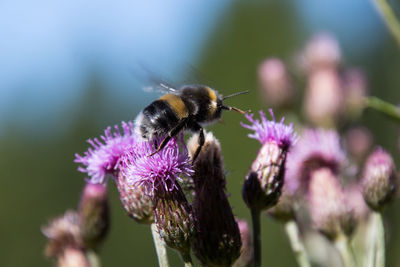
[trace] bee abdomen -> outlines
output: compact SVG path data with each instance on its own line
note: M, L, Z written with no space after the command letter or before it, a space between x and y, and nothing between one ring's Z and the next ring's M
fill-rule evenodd
M144 109L137 119L136 125L136 129L139 134L145 139L150 139L156 135L164 135L168 133L179 121L179 119L173 110L166 101L160 100L156 100Z

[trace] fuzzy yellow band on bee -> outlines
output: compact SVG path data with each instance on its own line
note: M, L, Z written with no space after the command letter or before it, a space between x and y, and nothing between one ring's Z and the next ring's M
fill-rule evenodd
M189 116L189 112L186 106L180 97L176 95L172 94L166 94L161 97L158 99L167 102L168 104L180 119L185 118Z

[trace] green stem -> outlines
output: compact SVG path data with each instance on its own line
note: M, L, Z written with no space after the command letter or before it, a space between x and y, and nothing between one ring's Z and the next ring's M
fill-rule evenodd
M306 251L302 241L299 234L299 230L297 225L295 221L293 220L286 222L284 226L286 233L288 237L293 251L298 264L301 267L310 267L311 265Z
M152 223L151 225L151 229L153 237L154 244L155 246L158 259L159 266L162 267L169 267L168 259L166 249L164 243L163 243L157 230L157 227L155 223Z
M377 8L380 12L384 19L386 24L388 27L391 33L399 45L400 45L400 24L393 10L387 0L375 0L375 3Z
M261 241L260 214L260 210L256 209L251 209L252 224L253 232L253 251L254 267L260 267L261 265Z
M385 236L382 215L380 212L375 211L371 214L368 228L369 232L368 241L367 239L368 245L368 252L366 261L368 266L375 267L385 267Z
M357 265L354 253L351 247L349 238L348 237L342 234L335 240L335 246L339 252L341 256L343 263L344 267L356 267Z
M380 99L376 97L369 97L365 98L365 106L376 110L384 114L399 123L400 123L400 108L394 105Z

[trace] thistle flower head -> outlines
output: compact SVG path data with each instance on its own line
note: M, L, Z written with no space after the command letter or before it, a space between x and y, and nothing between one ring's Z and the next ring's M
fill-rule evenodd
M243 123L240 124L246 128L254 131L254 133L247 135L251 138L259 140L262 144L269 143L273 142L277 144L281 149L286 150L296 142L297 136L294 132L293 128L293 124L287 125L284 124L284 118L282 118L280 122L276 122L272 109L269 110L269 111L273 120L271 121L267 120L264 112L260 111L261 122L258 120L253 119L253 114L245 115L251 124L252 125L248 125Z
M353 232L355 225L355 215L353 210L347 205L343 189L340 184L338 179L329 168L321 168L311 173L310 188L308 194L308 203L314 228L318 230L331 239L335 239L341 233L349 235Z
M288 155L287 162L286 185L288 190L293 193L299 190L307 190L310 178L310 174L312 171L322 167L328 167L334 174L338 173L340 168L344 163L345 159L345 155L340 146L339 137L336 131L322 129L314 130L305 130L303 134L297 143L293 148Z
M76 212L72 211L67 211L65 214L52 220L50 223L42 228L42 233L47 237L48 241L45 251L46 256L50 258L58 258L63 255L66 249L69 248L80 250L84 250L84 244L82 238L81 238L79 222L80 221L79 216Z
M177 250L185 260L190 258L190 251L196 229L196 223L192 208L188 202L181 188L178 186L171 191L163 193L161 197L158 197L157 192L155 198L155 207L154 211L155 215L155 221L157 228L162 240L170 247Z
M391 155L382 149L378 148L370 155L366 162L364 169L362 185L364 199L371 209L375 210L379 210L383 208L393 197L396 191L398 184L398 176L395 170L395 166Z
M312 38L308 43L305 48L301 59L301 64L304 69L308 71L312 71L319 68L330 67L336 67L340 63L341 59L341 51L339 45L337 41L333 36L328 33L319 33Z
M117 177L118 178L114 179L116 185L119 192L119 196L120 200L128 215L138 223L146 224L150 224L154 222L154 207L153 194L150 190L145 188L145 185L136 185L134 186L127 182L125 175L121 171Z
M94 249L102 242L106 235L107 235L110 223L109 207L108 203L107 190L106 186L102 184L93 184L88 182L85 187L80 202L78 211L80 219L80 229L82 237L86 247Z
M130 185L135 186L143 186L143 188L153 191L157 191L164 190L165 192L173 190L177 185L177 181L183 180L181 176L189 177L193 172L187 149L183 140L183 134L178 137L171 139L165 147L160 151L151 156L162 139L156 137L153 141L148 141L138 142L121 157L119 167L120 171Z
M303 107L303 112L308 121L315 125L331 128L336 125L343 112L344 106L344 96L341 78L338 72L334 69L324 69L315 71L308 76L307 85L305 93L305 97Z
M193 176L194 184L194 200L193 207L197 222L198 231L194 241L193 248L195 254L204 266L231 266L240 255L241 243L240 233L225 192L226 179L225 179L221 149L219 142L211 133L205 133L205 143L200 152L194 164L194 172ZM199 136L195 135L188 142L189 150L193 152L196 151Z
M261 92L266 103L267 103L276 107L280 107L285 106L291 103L295 94L286 68L284 62L277 58L268 58L262 62L258 68L258 78L261 88Z
M78 169L80 171L88 174L92 183L105 183L106 179L105 178L107 174L114 174L119 158L125 153L126 149L135 143L135 138L134 127L132 123L122 122L123 133L119 130L119 126L115 125L113 130L111 127L106 128L103 135L99 138L89 139L88 142L91 146L82 156L78 154L75 155L75 162L82 164Z
M285 165L287 152L296 140L296 134L294 133L292 124L288 126L283 123L283 119L278 123L276 122L271 109L270 111L274 121L268 121L265 117L264 113L260 112L262 123L257 120L253 120L252 116L247 117L254 125L242 125L247 128L254 130L256 132L248 137L257 139L263 144L256 158L251 167L250 172L244 183L242 192L243 198L248 206L253 209L266 209L276 204L281 194L281 190L284 182Z

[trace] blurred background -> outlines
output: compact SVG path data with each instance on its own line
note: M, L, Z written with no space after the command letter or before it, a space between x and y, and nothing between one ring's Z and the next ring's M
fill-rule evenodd
M77 164L73 163L75 153L83 153L88 147L86 140L100 135L107 126L134 119L137 113L159 95L142 90L157 78L178 87L185 83L201 83L209 85L224 95L249 89L252 93L229 100L230 105L255 111L268 108L260 99L257 78L257 67L266 57L279 57L290 66L298 53L316 32L328 32L337 39L342 51L343 64L357 67L365 72L369 93L396 104L400 101L400 50L371 2L358 0L316 1L305 0L301 1L182 1L76 1L0 1L0 251L0 266L52 266L42 255L46 240L39 230L49 219L77 206L85 176L77 171ZM121 205L114 184L109 184L112 213L112 228L100 254L104 266L157 266L157 261L149 228L136 223L127 216ZM246 137L249 132L238 124L245 119L238 114L226 112L222 122L208 127L220 140L225 157L230 201L236 216L249 219L249 212L241 198L242 182L259 147L259 142ZM296 266L288 241L280 224L265 216L262 222L263 266ZM375 142L391 152L399 167L398 137L399 129L393 122L368 109L356 122L371 129ZM385 212L388 228L387 266L400 266L400 203L396 202ZM171 251L171 266L181 266L178 255ZM276 109L277 118L284 114L290 122L292 115Z

